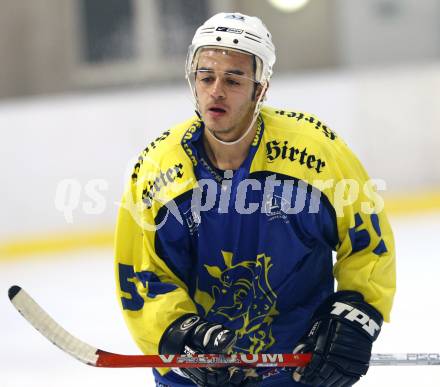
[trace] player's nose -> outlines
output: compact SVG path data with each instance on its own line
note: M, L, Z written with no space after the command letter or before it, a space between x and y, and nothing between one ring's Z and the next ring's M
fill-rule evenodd
M219 77L217 77L213 83L210 91L211 97L213 97L215 99L220 99L225 98L225 92L223 80Z

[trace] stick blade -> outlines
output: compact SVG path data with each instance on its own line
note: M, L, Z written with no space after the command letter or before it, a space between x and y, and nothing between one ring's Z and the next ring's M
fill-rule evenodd
M16 285L14 285L10 287L8 291L8 296L11 301L12 301L15 296L20 292L21 289L22 288Z
M62 350L67 353L86 364L95 366L98 358L97 352L97 348L83 342L68 332L63 328L45 311L35 302L25 290L16 285L9 288L8 295L13 305L24 318L30 324L37 330L47 339Z

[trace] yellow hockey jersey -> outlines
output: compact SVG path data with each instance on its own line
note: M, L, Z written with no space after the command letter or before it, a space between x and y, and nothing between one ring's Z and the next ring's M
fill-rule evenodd
M356 290L388 320L395 290L395 259L393 234L383 209L383 202L361 164L338 135L315 116L305 113L264 107L259 116L257 132L247 158L238 170L224 173L213 167L204 153L202 142L204 123L195 117L165 132L149 144L140 155L122 200L116 228L115 267L118 296L126 323L136 343L145 354L155 354L162 334L174 320L186 313L198 313L208 320L221 323L237 332L236 352L291 352L297 341L305 332L314 309L333 292L336 278L339 290ZM332 259L332 250L337 252L335 264Z

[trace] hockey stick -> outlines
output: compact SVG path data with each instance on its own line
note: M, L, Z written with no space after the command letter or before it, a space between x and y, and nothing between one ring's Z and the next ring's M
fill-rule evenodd
M91 366L119 368L124 367L183 367L188 368L238 366L243 367L288 367L305 366L310 360L310 354L244 354L230 355L206 354L194 356L182 355L126 355L110 353L96 348L78 339L64 329L54 320L19 286L12 286L8 293L9 298L14 306L26 320L46 338L62 350L82 362Z
M121 368L126 367L170 367L191 368L232 366L249 367L294 367L307 365L311 358L311 354L237 354L229 355L207 354L194 356L182 355L126 355L110 353L96 348L78 339L69 333L56 322L19 286L12 286L8 293L9 298L14 306L31 325L50 341L62 350L85 364L97 367ZM440 353L409 353L407 354L373 354L369 365L440 365Z

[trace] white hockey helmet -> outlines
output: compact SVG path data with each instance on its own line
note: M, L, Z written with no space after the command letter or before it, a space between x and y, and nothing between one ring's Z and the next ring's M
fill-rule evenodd
M263 23L259 18L245 15L238 13L218 13L210 18L202 25L197 30L189 47L186 63L186 77L188 78L197 65L195 59L198 49L206 46L225 47L247 52L254 55L260 59L262 68L257 70L256 81L262 84L266 84L269 80L273 72L273 66L276 60L275 48L272 42L271 34Z

